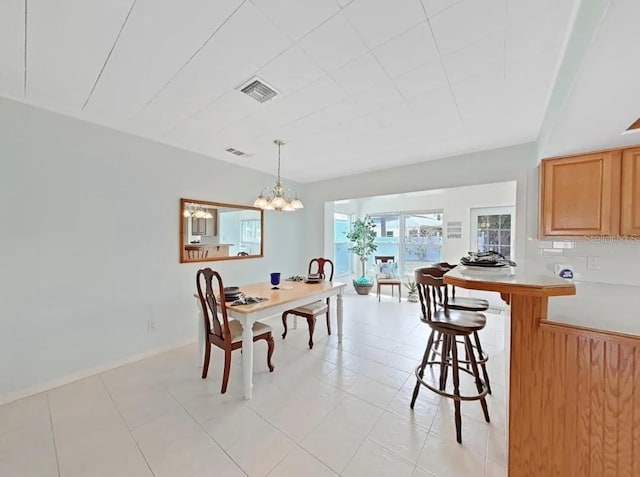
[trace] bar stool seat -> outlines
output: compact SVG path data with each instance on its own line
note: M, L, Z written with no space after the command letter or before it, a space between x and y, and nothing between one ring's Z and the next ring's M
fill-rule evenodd
M451 309L446 307L448 300L447 289L443 281L444 269L437 267L426 267L415 270L415 276L421 307L421 320L432 328L421 363L415 368L416 382L410 406L413 410L421 385L426 387L437 394L454 400L456 433L457 442L462 443L462 426L460 402L465 401L479 400L481 405L486 422L491 422L485 397L489 391L487 384L481 379L478 364L470 336L474 335L486 325L486 318L482 313ZM477 393L471 394L460 394L460 372L471 375L475 382ZM439 364L440 372L438 387L424 379L425 367ZM433 351L436 333L442 342L439 360L429 357ZM446 391L446 384L450 367L453 380L453 392ZM467 359L462 361L458 357L458 344L463 344ZM461 361L469 364L471 369L460 366ZM443 300L445 306L441 308L439 297Z
M458 331L464 333L478 331L484 328L486 324L486 317L480 313L468 313L463 311L451 310L439 310L431 316L431 327L440 331L446 329L454 332Z

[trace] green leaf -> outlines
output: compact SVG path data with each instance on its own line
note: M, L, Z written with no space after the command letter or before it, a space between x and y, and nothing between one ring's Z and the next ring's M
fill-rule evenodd
M351 231L346 236L351 243L351 245L348 250L358 256L360 259L362 267L362 274L364 279L367 259L369 255L377 250L377 245L375 241L377 234L375 230L376 224L372 221L370 217L366 216L363 218L358 218L353 222Z

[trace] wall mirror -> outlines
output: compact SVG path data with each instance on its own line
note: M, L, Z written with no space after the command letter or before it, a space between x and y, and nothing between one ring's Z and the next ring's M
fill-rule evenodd
M181 198L180 203L180 263L254 258L263 256L263 225L264 211L254 207Z

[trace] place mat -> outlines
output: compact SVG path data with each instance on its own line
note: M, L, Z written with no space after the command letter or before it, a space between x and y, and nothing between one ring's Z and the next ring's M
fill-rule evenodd
M268 298L259 297L243 296L231 303L231 306L235 306L253 304L259 303L268 300Z

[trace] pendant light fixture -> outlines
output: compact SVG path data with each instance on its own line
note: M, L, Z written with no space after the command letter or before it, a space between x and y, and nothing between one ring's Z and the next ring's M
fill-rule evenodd
M273 141L278 146L277 178L275 186L270 188L266 187L263 189L258 197L254 202L254 206L265 210L288 211L293 211L304 208L302 201L298 199L297 194L293 189L283 187L281 183L280 174L280 148L285 144L283 140L277 139Z

